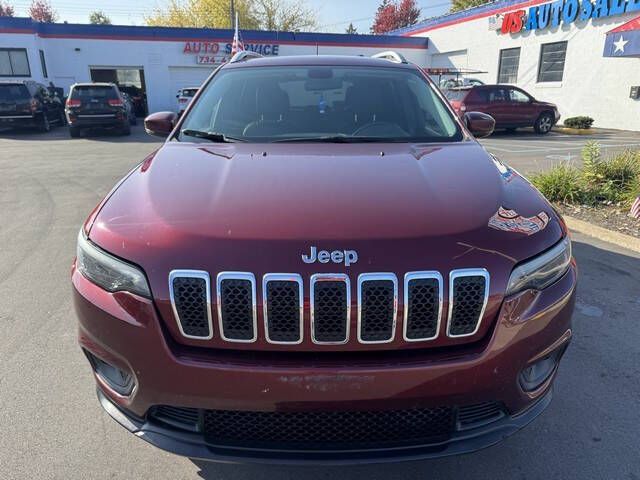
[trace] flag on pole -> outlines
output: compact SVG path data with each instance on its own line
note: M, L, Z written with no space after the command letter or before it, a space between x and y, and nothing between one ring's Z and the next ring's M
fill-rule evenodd
M236 11L235 20L235 30L232 45L231 52L231 56L232 56L241 51L244 51L244 46L241 39L239 32L238 19L238 14Z
M630 216L631 216L637 219L640 219L640 196L638 196L635 200L631 208L630 212Z

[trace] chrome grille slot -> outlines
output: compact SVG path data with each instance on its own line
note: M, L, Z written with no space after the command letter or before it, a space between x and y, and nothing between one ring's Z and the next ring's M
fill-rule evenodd
M405 274L404 287L404 328L403 332L404 340L409 342L431 340L437 338L441 320L443 297L443 279L439 272L429 271L425 272L410 272Z
M169 289L172 308L179 330L184 337L195 339L211 339L213 336L209 274L205 271L189 270L173 270L169 276Z
M266 338L267 342L275 344L298 344L302 342L303 336L303 294L302 277L297 274L266 274L263 278L263 303Z
M368 274L361 274L358 278L358 340L362 343L384 343L391 342L395 335L397 307L397 279L394 274L384 273L372 273Z
M217 299L219 328L223 339L230 342L238 342L247 343L256 341L257 335L256 296L255 278L253 274L242 272L220 272L217 277Z
M351 303L349 278L343 274L316 274L311 277L310 288L311 334L312 341L317 344L342 344L348 342L350 326L350 309Z
M449 285L449 305L447 335L451 337L464 337L473 335L478 331L487 304L489 292L489 273L484 269L463 269L451 271Z

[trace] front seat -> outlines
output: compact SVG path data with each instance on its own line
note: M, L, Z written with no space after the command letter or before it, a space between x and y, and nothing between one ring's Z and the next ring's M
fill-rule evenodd
M268 83L256 87L256 109L257 119L246 126L243 133L244 136L253 137L258 137L271 136L286 132L287 121L287 117L289 113L290 103L289 97L287 93L281 89L277 83Z

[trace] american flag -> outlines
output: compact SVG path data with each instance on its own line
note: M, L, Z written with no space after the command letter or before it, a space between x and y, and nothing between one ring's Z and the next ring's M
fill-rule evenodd
M244 46L239 33L238 20L238 15L236 12L235 23L235 30L232 45L231 52L231 56L232 56L241 51L244 51Z
M630 216L631 216L637 219L640 219L640 196L638 196L635 200L631 208L630 212Z

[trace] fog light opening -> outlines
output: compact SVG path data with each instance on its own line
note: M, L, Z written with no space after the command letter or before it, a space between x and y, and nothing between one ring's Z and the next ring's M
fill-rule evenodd
M120 395L125 396L130 395L133 390L135 383L133 375L129 372L124 371L99 358L87 351L85 352L96 374L114 391Z
M562 352L565 348L561 348L544 357L522 370L519 377L521 387L524 391L529 392L536 390L548 380L553 374L559 362Z

